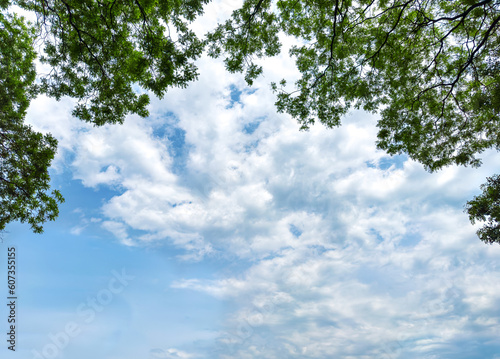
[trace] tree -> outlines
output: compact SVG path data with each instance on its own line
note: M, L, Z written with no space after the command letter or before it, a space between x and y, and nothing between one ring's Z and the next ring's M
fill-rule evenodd
M31 99L42 93L59 100L62 96L70 96L78 101L72 115L98 126L110 123L122 123L127 113L147 117L148 94L138 92L141 88L161 98L170 86L184 87L199 76L193 61L201 55L204 44L188 26L202 11L208 0L165 1L139 0L0 0L0 140L0 206L0 231L8 223L15 220L28 221L35 232L41 232L44 221L56 219L59 204L64 200L58 190L48 194L50 180L48 169L56 152L57 142L50 134L44 135L37 133L23 122ZM36 15L37 21L34 25L26 24L23 18L11 14L10 5L15 5ZM50 66L49 74L37 74L34 66L36 42L39 46L40 61Z
M58 204L63 202L63 198L59 191L53 190L50 194L50 177L47 169L54 157L57 145L57 141L51 135L43 135L34 131L28 126L15 122L11 123L7 121L1 123L0 132L2 139L0 150L1 171L0 184L0 206L1 210L0 217L0 230L4 229L7 223L16 220L23 222L28 222L35 233L40 233L44 230L42 224L48 220L54 220L58 214Z
M479 229L477 233L480 239L485 242L491 244L496 242L500 244L500 175L495 175L495 176L487 178L487 182L481 186L483 193L467 203L466 208L469 214L469 217L472 223L478 220L482 222L487 222L483 227Z
M36 92L34 84L36 73L33 62L36 56L32 46L33 29L26 26L21 18L14 15L1 13L0 18L0 65L2 70L0 74L0 206L0 231L4 229L7 223L16 220L29 223L34 232L42 232L42 224L47 220L54 219L58 213L57 204L62 202L61 194L57 191L47 193L50 187L49 182L50 178L47 169L55 154L56 141L51 135L44 135L34 132L30 127L23 124L23 120L30 101Z
M477 155L489 148L500 149L500 39L499 35L500 1L496 0L327 0L245 0L241 8L233 12L232 17L208 34L210 56L216 57L224 55L226 67L230 72L245 72L249 85L263 70L257 63L258 58L275 55L280 52L279 31L297 39L300 44L292 47L289 54L295 58L301 77L290 91L285 79L271 86L277 94L277 109L294 117L306 129L317 120L328 127L340 126L341 119L352 107L380 113L377 147L391 154L406 154L411 158L422 163L427 170L434 171L451 164L478 167L481 163ZM482 219L471 212L472 207L468 207L471 218Z

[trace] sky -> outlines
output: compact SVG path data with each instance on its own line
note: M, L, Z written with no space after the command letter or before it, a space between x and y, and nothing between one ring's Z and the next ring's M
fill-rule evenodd
M43 234L32 234L27 224L11 223L0 240L0 271L2 294L7 304L7 249L16 249L16 352L8 351L5 338L0 348L1 358L44 359L149 359L366 358L500 358L500 260L500 246L482 244L464 212L464 203L480 192L479 186L499 169L500 155L494 151L482 153L483 165L478 169L452 166L431 174L420 165L403 155L391 157L375 148L378 115L355 110L346 116L341 127L330 130L319 124L304 132L290 116L276 113L270 82L298 76L286 49L293 40L282 38L286 50L280 56L263 61L264 74L249 88L240 74L227 74L222 61L202 57L197 63L201 77L186 89L171 89L163 99L152 98L149 117L128 116L124 124L94 127L70 117L74 102L66 97L59 102L40 96L30 106L26 120L35 130L52 133L60 145L51 170L52 186L62 192L66 200L56 221L47 223ZM228 0L210 4L205 15L193 25L201 34L237 5ZM0 330L8 340L8 305L0 311Z

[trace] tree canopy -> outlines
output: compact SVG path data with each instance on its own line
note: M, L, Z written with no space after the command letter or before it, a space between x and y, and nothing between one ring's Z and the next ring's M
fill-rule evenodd
M481 240L487 243L500 243L500 175L495 175L495 176L487 178L487 182L481 186L483 193L467 203L466 208L469 214L469 218L473 224L476 221L487 222L484 226L478 230L477 234Z
M145 117L148 113L149 96L133 90L134 85L153 92L157 97L162 97L168 88L174 86L184 87L198 76L193 60L200 56L203 50L203 42L188 28L188 23L201 13L204 5L209 0L174 1L130 0L126 1L106 0L17 0L15 4L36 14L38 35L43 41L43 54L39 60L51 66L50 74L41 74L40 91L57 99L67 96L77 99L78 103L73 113L78 118L98 125L123 122L125 115L132 113Z
M295 84L293 91L287 91L286 80L272 86L278 94L277 110L289 113L306 128L318 120L329 127L340 126L342 116L352 107L373 111L380 110L381 116L378 147L392 154L405 153L431 170L436 170L451 163L476 166L481 162L474 156L487 148L500 146L499 116L500 108L499 36L500 2L492 0L475 1L411 0L338 0L332 1L280 0L273 4L270 0L246 0L242 8L234 12L231 18L209 34L210 54L214 56L226 55L225 64L230 72L245 71L249 84L262 71L254 59L279 53L280 47L278 36L280 31L299 39L302 45L292 47L289 54L296 58L297 67L302 76Z
M306 129L317 120L329 127L340 126L342 117L353 107L380 113L377 147L391 154L405 154L424 165L427 170L434 171L452 164L478 167L481 163L477 155L489 148L500 149L500 39L499 34L500 0L357 0L246 0L241 8L233 12L232 17L208 34L209 54L214 57L224 56L226 67L230 72L245 72L249 85L262 72L257 59L279 53L280 45L278 35L282 32L297 39L299 44L291 48L290 53L302 77L289 87L286 79L271 85L277 94L277 110L291 114ZM492 208L498 206L498 202L490 202Z

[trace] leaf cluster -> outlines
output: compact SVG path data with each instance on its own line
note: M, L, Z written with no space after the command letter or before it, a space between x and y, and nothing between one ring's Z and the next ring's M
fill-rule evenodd
M41 76L41 92L58 99L65 95L77 99L78 103L73 113L77 118L99 125L110 123L122 123L126 115L130 113L147 116L148 95L137 91L138 87L151 91L160 98L170 86L184 87L198 76L193 60L201 55L204 44L188 27L188 23L201 13L207 0L174 1L132 0L16 0L15 4L26 10L34 12L37 16L38 37L43 40L43 54L41 61L51 66L51 72Z
M280 51L280 42L278 36L279 30L279 18L270 10L271 4L270 0L245 1L242 7L234 12L231 19L222 24L218 25L214 31L207 34L207 41L209 45L208 54L213 58L219 57L223 52L228 56L224 59L227 70L232 73L246 71L245 80L251 86L253 82L262 72L262 67L253 61L254 57L259 58L277 55Z
M496 242L500 244L500 176L498 175L487 178L487 183L481 185L482 193L481 195L477 196L466 204L466 210L472 223L477 221L486 222L484 226L477 231L477 234L480 239L486 243L492 244Z
M44 230L42 224L49 220L54 220L59 213L58 205L64 201L61 193L57 190L50 191L50 177L47 170L56 152L57 142L50 134L44 135L34 131L29 127L18 122L2 119L0 123L0 209L0 231L4 229L7 223L17 220L29 223L34 233L40 233Z

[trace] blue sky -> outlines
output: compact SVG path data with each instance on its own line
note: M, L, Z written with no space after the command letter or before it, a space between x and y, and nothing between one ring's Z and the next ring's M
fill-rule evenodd
M15 354L1 346L2 358L123 359L184 358L456 358L500 358L498 335L500 320L500 247L480 243L462 208L465 202L479 192L479 185L499 169L500 155L493 151L483 153L483 167L476 169L453 167L431 174L405 156L390 157L375 148L377 115L356 111L345 117L342 127L330 130L318 125L303 133L290 117L276 113L269 82L298 76L286 55L263 62L264 74L251 89L245 86L242 76L228 74L219 60L199 59L201 78L186 89L171 89L163 100L152 98L149 118L128 117L123 125L95 128L71 118L72 100L64 99L59 102L41 97L32 102L27 119L37 130L54 134L60 145L52 170L52 183L66 198L57 221L47 224L43 235L32 234L27 226L17 223L9 225L0 245L1 263L5 263L8 247L15 246L18 254L18 346ZM213 3L204 18L195 24L200 32L229 10L231 3ZM0 329L7 332L6 307L0 313ZM5 277L5 265L0 266L0 276Z

